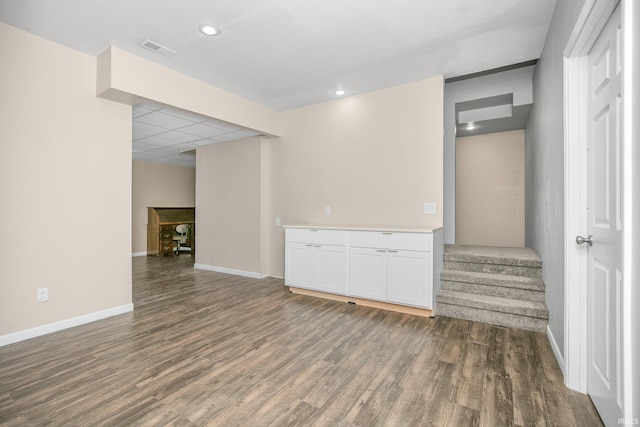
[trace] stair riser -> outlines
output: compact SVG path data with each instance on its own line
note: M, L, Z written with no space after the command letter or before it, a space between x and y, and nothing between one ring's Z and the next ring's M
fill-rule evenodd
M444 266L445 269L449 270L486 273L495 274L502 274L507 275L540 278L542 274L542 269L535 267L510 266L506 265L487 264L445 261Z
M541 278L535 278L520 276L496 275L486 275L482 273L458 271L443 270L441 274L441 280L454 282L475 284L489 286L494 286L512 288L540 292L544 292L545 288L544 283Z
M544 291L539 291L507 287L503 286L495 286L472 283L466 283L443 280L441 282L442 289L481 295L493 296L536 302L545 302L545 295Z
M441 303L459 306L472 309L480 309L499 313L503 313L544 319L548 319L548 310L544 304L540 306L534 307L530 306L526 307L515 305L508 305L498 304L484 300L480 295L466 294L460 294L465 296L463 297L455 296L453 297L449 295L445 296L446 290L441 290L436 296L436 305ZM523 303L536 304L541 304L539 303L525 302Z
M539 260L523 260L504 258L489 257L473 255L468 255L449 253L444 253L444 262L461 262L466 263L489 264L516 266L522 266L534 268L541 268L543 263Z
M452 317L467 320L481 322L500 326L517 328L539 332L546 332L547 320L538 318L498 312L476 308L466 307L443 303L436 304L436 315Z

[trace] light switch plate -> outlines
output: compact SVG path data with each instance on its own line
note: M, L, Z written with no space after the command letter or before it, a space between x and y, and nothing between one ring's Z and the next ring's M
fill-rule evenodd
M277 226L281 226L281 217L276 217L275 220L275 225Z
M326 208L325 206L325 215L331 215L331 207L327 206Z

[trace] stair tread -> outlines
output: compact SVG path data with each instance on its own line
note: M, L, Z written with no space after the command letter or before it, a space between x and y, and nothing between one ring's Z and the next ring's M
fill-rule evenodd
M467 307L444 303L441 303L438 315L462 319L472 321L512 328L529 330L544 333L549 319L529 316L523 316L515 314L502 312L491 311L480 308Z
M446 269L441 272L441 281L447 281L506 287L531 290L540 291L544 291L545 287L541 278L490 273L462 271L456 270L448 270Z
M531 267L542 267L542 261L532 248L501 247L466 245L450 245L445 245L444 257L445 261L449 261L490 264Z
M543 302L528 301L508 298L467 293L441 289L436 296L436 302L452 304L463 302L465 306L515 314L521 314L527 316L535 315L537 317L548 318L548 310L546 306Z

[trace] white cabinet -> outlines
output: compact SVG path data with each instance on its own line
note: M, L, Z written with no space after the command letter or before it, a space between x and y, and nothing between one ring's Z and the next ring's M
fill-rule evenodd
M346 295L347 289L347 266L346 233L326 233L334 230L286 230L285 258L286 267L285 276L285 284L291 286L331 293ZM304 240L301 243L295 240Z
M316 266L317 270L315 275L316 279L315 285L315 289L326 292L340 294L345 294L347 289L346 281L347 273L347 268L346 264L347 256L346 247L326 245L315 245L314 250L316 257Z
M368 248L351 248L349 254L350 254L349 275L349 295L382 301L386 300L386 272L387 268L386 255L384 251Z
M431 276L431 252L403 251L387 251L387 300L390 302L428 308L432 307Z
M393 303L428 308L432 308L432 253L431 249L432 241L430 234L416 233L406 233L355 231L350 234L350 260L349 289L351 295L366 298Z
M317 229L296 227L285 229L285 284L294 288L301 288L356 298L428 309L433 309L433 296L438 287L442 261L442 247L441 232L399 231L379 231L348 229Z
M315 259L316 257L312 244L297 243L293 242L291 243L287 242L286 247L286 270L285 274L286 280L286 284L293 285L305 288L312 288L316 281L315 277L317 268Z

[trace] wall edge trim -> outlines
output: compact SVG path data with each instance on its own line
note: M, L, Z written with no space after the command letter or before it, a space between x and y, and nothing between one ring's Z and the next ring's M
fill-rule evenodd
M234 275L239 276L258 279L263 279L267 277L267 274L265 274L229 268L217 266L213 266L204 264L195 263L194 266L195 269L199 269L209 271Z
M564 378L565 374L565 361L551 329L548 323L547 325L547 336L561 371Z
M41 336L100 320L133 311L134 307L133 303L122 305L103 310L63 320L12 333L6 335L0 336L0 347Z

